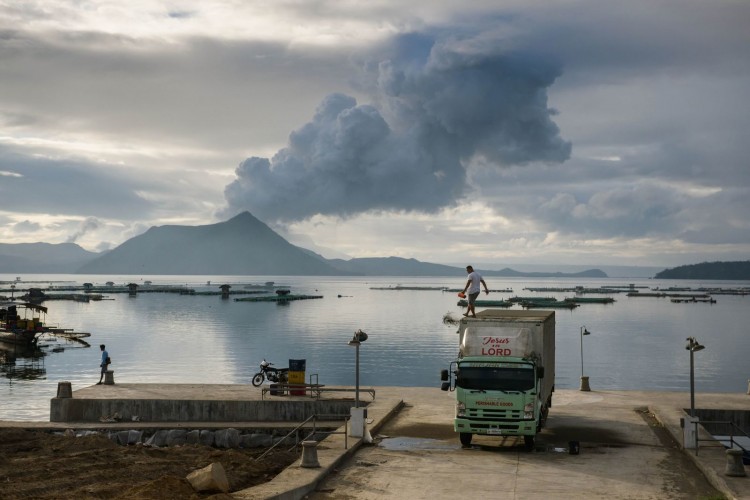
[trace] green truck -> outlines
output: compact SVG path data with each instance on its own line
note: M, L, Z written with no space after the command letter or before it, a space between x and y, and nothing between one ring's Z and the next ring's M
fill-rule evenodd
M543 428L552 402L555 374L555 311L535 310L488 310L477 312L477 318L464 317L459 324L459 355L447 370L441 370L442 390L456 392L456 406L454 429L459 435L461 444L469 447L473 434L499 436L523 436L526 448L533 448L536 434Z

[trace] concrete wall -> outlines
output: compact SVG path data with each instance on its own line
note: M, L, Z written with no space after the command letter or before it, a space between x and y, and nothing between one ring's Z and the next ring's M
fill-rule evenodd
M126 422L136 416L144 422L251 422L255 421L272 422L301 421L313 415L349 415L353 401L330 400L289 401L244 401L156 400L101 399L57 398L51 399L50 422L100 422L100 417L109 417L116 413Z

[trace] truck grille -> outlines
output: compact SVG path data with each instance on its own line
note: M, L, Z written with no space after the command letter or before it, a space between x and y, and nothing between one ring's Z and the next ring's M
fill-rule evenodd
M514 420L512 421L522 420L523 416L523 412L519 410L489 409L469 409L467 412L466 418L473 419L504 420Z
M517 431L519 429L519 425L515 424L502 424L494 425L490 426L490 424L483 424L472 422L470 425L471 429L490 429L490 428L494 429L513 430Z

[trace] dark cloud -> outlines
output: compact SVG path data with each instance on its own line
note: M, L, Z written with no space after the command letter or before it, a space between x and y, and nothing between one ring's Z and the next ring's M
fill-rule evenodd
M80 160L59 160L30 156L0 146L0 170L12 171L19 175L1 177L0 196L3 200L4 206L13 207L27 206L36 213L63 214L85 216L95 213L102 217L134 220L144 217L155 209L153 203L136 194L139 189L147 189L148 181L128 178L125 172Z
M350 69L342 49L335 47L312 50L306 47L290 48L288 43L251 40L228 40L198 36L183 37L177 43L161 38L140 38L94 31L44 32L0 29L0 61L0 78L3 90L0 94L0 125L18 127L21 134L49 130L51 135L63 130L70 134L95 131L98 139L117 143L127 137L127 143L145 145L161 150L191 150L185 159L200 168L226 169L228 158L240 159L247 154L246 140L252 136L253 145L266 151L271 143L276 148L293 127L307 118L316 101L334 88L330 81L345 82ZM196 149L205 155L196 159ZM225 155L219 161L210 155Z
M316 214L346 216L370 210L411 210L431 212L453 204L467 193L466 164L477 157L498 166L518 165L536 161L563 162L570 156L571 144L562 140L547 103L546 90L561 73L557 64L541 58L502 49L497 40L487 40L481 37L434 39L411 35L398 38L380 58L369 57L356 86L371 95L372 104L358 104L353 97L332 93L320 103L312 120L290 134L288 145L271 158L247 158L236 170L237 178L225 190L229 213L247 209L264 219L303 219Z

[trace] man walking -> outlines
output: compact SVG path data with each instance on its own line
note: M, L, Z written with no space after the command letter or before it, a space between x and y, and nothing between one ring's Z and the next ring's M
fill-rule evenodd
M480 283L484 286L485 294L489 293L486 283L481 276L475 271L470 264L466 269L468 276L467 282L462 293L466 293L468 289L468 305L467 312L463 315L466 317L471 316L472 317L476 317L475 310L475 302L481 290Z

